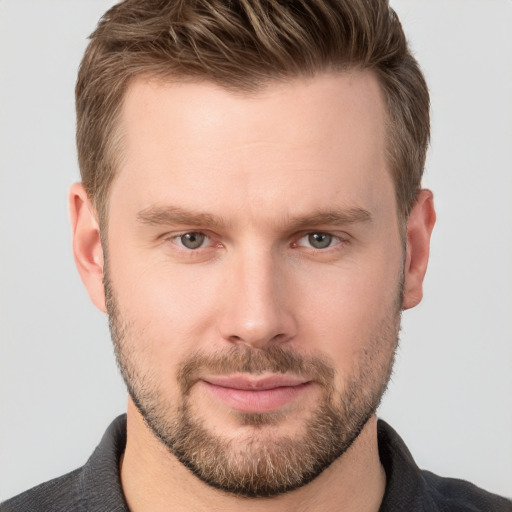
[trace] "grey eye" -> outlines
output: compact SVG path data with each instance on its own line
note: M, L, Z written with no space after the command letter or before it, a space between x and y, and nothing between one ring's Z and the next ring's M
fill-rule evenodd
M333 236L327 233L312 233L308 235L308 242L311 247L318 249L323 249L328 247L332 244Z
M197 249L201 247L204 243L207 238L205 234L198 232L191 232L178 236L179 244L188 249Z

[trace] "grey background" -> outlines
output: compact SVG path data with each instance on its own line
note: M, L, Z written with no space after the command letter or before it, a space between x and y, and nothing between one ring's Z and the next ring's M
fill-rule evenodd
M405 315L395 376L379 413L402 434L420 465L443 475L463 477L493 491L512 497L512 32L512 4L509 0L447 1L394 0L391 4L396 8L430 84L433 108L433 140L424 184L435 191L438 216L423 304ZM125 409L125 392L115 366L105 318L90 303L73 265L65 197L70 184L78 179L74 142L73 88L78 64L95 22L112 2L104 0L0 0L0 500L85 463L110 420Z

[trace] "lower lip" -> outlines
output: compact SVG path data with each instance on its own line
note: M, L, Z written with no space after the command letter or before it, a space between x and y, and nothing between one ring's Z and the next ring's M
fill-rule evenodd
M245 390L218 386L205 381L201 381L214 396L219 399L229 407L236 410L243 412L261 413L268 412L278 409L289 403L307 391L311 385L310 382L294 386L286 386L262 390Z

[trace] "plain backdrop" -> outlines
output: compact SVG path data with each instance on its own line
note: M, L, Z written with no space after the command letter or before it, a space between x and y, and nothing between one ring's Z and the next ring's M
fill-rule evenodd
M435 192L438 216L423 304L405 314L396 370L379 414L398 430L420 465L442 475L464 478L492 491L512 497L512 32L512 2L508 0L392 0L429 83L432 97L432 141L424 183ZM66 201L68 186L78 178L74 139L74 81L87 36L111 2L104 0L0 0L0 500L84 464L111 420L125 409L126 395L114 361L106 320L89 302L73 264Z

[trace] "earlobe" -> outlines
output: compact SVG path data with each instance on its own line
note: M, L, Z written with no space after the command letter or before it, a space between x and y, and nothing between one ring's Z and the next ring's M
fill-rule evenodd
M404 270L404 297L402 306L404 310L414 307L421 301L423 294L423 282L428 263L429 255L431 234L435 223L436 217L433 200L433 195L430 190L424 189L419 192L418 199L410 213L407 226L407 245Z
M71 188L69 194L69 209L72 232L74 258L78 271L92 301L101 311L106 312L103 279L104 258L99 225L96 213L81 183L74 183Z

